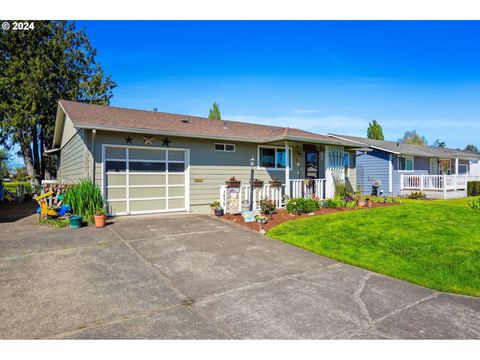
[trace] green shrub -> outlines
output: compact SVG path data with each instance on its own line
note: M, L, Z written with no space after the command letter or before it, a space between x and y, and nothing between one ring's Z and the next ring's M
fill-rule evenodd
M426 194L422 193L424 192L418 191L420 192L413 192L410 194L408 196L409 199L418 199L423 200L421 199L426 199Z
M348 189L346 183L343 181L335 181L334 185L335 187L335 196L341 197L341 198L345 197L348 193Z
M471 181L467 182L467 195L470 196L480 196L480 181Z
M287 203L286 208L288 212L298 214L310 213L315 211L321 208L321 203L317 200L309 198L305 199L306 198L290 198Z
M337 208L344 207L344 205L345 201L339 196L335 196L334 198L330 198L325 200L324 202L324 206L327 208Z
M480 197L479 197L467 202L470 208L476 210L480 211Z
M275 213L276 207L275 203L272 200L268 199L264 199L260 201L260 205L261 211L263 214L271 214Z
M93 222L93 217L96 211L104 208L104 201L100 190L98 186L88 179L82 179L80 182L74 185L65 192L64 204L70 205L72 209L72 213L78 215L82 216L84 221Z

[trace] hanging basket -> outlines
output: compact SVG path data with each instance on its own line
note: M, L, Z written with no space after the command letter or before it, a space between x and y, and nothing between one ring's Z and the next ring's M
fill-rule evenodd
M262 181L254 181L253 183L253 187L256 188L262 188L264 184L264 182Z
M277 188L278 188L282 186L282 182L279 180L273 180L269 181L270 186Z

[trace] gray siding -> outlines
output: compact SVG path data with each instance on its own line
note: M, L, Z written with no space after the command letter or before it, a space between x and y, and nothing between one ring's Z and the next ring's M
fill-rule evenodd
M67 183L75 182L86 177L86 155L85 132L82 128L74 135L69 140L62 148L60 154L60 165L58 171L57 178Z
M361 152L357 152L356 161L356 182L360 187L363 195L370 195L372 188L372 181L368 179L372 177L379 179L382 184L380 189L384 191L384 194L388 194L389 186L389 173L388 175L389 167L388 165L389 161L389 154L379 150L374 150L365 154Z

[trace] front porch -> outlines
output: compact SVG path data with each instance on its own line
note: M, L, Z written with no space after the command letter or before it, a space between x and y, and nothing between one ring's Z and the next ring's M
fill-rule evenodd
M285 199L292 198L315 198L321 200L335 196L335 183L338 181L347 183L354 192L355 176L355 151L351 148L347 148L343 146L324 143L314 143L286 141L282 143L279 142L258 146L257 158L252 169L254 173L254 177L264 181L262 186L254 189L252 198L253 210L260 210L260 200L267 199L273 201L277 208L285 208ZM250 179L243 177L240 186L233 187L226 184L220 186L219 202L225 213L238 213L250 209ZM277 184L273 183L273 179L277 179ZM238 174L232 174L236 179Z
M413 192L417 192L419 191L425 193L428 198L435 198L446 199L467 197L467 185L468 181L480 181L480 176L470 175L409 175L401 174L400 185L401 195L407 196Z

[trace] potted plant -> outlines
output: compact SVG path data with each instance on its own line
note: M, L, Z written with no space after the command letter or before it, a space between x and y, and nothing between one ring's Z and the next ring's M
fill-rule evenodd
M106 210L102 208L101 209L97 209L95 212L94 218L95 224L96 227L99 228L105 227L106 223Z
M225 182L228 187L235 188L239 188L241 183L240 179L239 181L235 176L231 176L230 179Z
M282 181L277 178L275 178L271 180L270 179L269 184L273 187L281 187L282 185Z
M264 181L259 179L255 178L253 182L254 189L255 188L262 188L264 184Z
M217 206L216 208L215 206L214 214L217 216L222 216L224 215L223 208L221 206Z
M218 207L220 207L220 203L219 200L216 200L210 204L211 214L214 215L215 215L215 209Z

